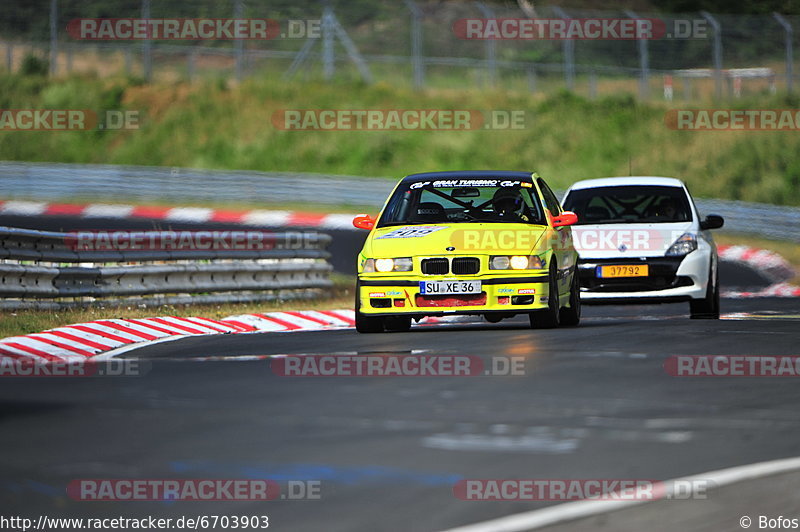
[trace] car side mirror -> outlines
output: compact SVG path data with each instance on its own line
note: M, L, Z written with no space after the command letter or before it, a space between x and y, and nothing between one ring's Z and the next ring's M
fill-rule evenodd
M578 219L577 215L573 212L569 211L563 211L560 215L552 218L552 223L553 227L569 226L577 223Z
M367 230L371 230L375 227L376 219L366 214L358 214L353 220L353 226L357 228Z
M721 216L713 214L709 214L705 219L700 222L700 229L703 230L717 229L723 227L724 223L724 218Z

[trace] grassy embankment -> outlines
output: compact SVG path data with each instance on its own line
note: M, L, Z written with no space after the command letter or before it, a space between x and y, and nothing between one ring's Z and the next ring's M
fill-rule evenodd
M626 95L606 97L593 101L562 92L545 96L510 91L434 90L420 93L379 83L373 86L312 83L288 84L272 80L251 80L233 88L220 81L143 85L120 78L102 80L80 76L52 82L43 78L0 75L0 108L138 109L144 117L139 131L45 132L0 132L0 158L10 160L134 164L267 171L293 171L395 177L418 171L453 169L535 169L559 189L585 177L612 175L668 175L686 179L696 196L800 205L800 137L794 132L693 132L669 130L663 121L667 106L662 103L643 104ZM296 109L434 108L527 111L527 120L524 129L501 131L280 131L270 121L275 110ZM795 97L766 96L736 101L736 107L787 108L799 106Z

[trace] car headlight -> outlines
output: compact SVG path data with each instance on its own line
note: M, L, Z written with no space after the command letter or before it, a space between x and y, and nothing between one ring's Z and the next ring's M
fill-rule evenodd
M695 235L689 233L685 233L675 241L666 252L666 256L684 256L697 249L697 241Z
M545 262L540 257L535 255L531 256L490 256L489 266L492 270L503 270L512 269L516 270L531 269L541 269L545 267Z
M382 273L410 271L413 269L413 262L411 257L402 257L399 258L366 259L363 270L364 273L371 273L378 272Z

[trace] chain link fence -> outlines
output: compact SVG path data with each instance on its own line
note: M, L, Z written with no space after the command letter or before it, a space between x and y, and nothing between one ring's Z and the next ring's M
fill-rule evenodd
M628 91L643 98L695 99L707 96L729 97L791 89L796 80L793 49L798 40L793 28L800 28L800 17L779 15L738 16L703 13L662 14L626 11L571 10L550 6L523 9L512 3L338 0L326 2L281 0L266 2L235 0L31 0L5 2L0 8L0 40L6 52L0 61L8 70L19 71L30 54L47 60L52 75L92 71L102 76L123 75L147 79L177 80L204 77L241 80L250 77L313 80L360 80L423 87L502 87L537 92L567 88L591 96ZM217 34L201 39L86 40L74 29L85 19L267 19L275 25L268 39L233 39ZM528 19L623 20L642 18L652 20L660 31L650 39L593 38L589 39L474 39L458 33L465 20Z

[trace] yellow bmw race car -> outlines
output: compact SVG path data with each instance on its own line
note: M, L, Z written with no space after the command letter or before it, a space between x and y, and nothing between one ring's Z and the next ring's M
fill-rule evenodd
M546 328L579 324L581 312L578 278L576 274L577 254L573 246L570 226L578 220L574 213L565 211L544 180L535 173L517 172L472 171L411 174L401 180L392 192L377 220L367 215L359 215L352 223L357 227L371 231L359 256L355 303L356 327L359 332L408 331L412 320L418 321L425 316L463 315L481 315L493 323L520 313L529 314L531 327Z

